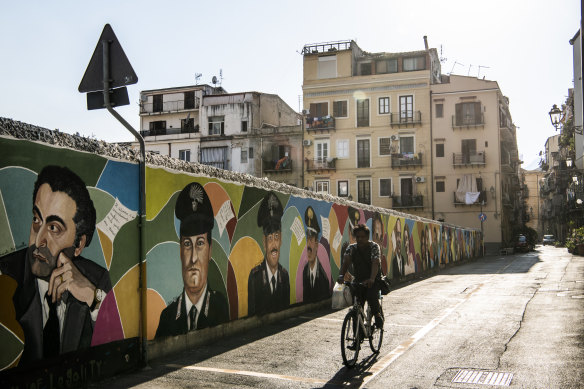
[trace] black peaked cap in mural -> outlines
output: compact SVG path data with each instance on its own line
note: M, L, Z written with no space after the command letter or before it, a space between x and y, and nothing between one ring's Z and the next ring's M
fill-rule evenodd
M360 215L358 210L356 208L350 207L348 209L348 217L349 217L351 232L354 227L356 227L359 223Z
M281 218L283 214L283 208L281 203L277 196L273 192L269 192L263 199L259 207L257 218L258 227L261 227L265 236L281 230Z
M307 235L314 235L318 236L319 232L320 234L320 229L317 217L312 207L308 206L305 212L304 218L305 226L306 224Z
M194 182L187 185L180 193L177 199L175 207L175 215L180 221L180 236L193 236L212 231L214 223L214 216L212 206L208 196L201 184Z

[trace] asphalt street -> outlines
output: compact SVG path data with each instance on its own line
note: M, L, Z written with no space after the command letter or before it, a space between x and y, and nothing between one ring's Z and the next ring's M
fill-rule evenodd
M383 299L385 322L384 342L379 355L373 354L365 342L356 368L348 369L343 366L340 350L340 331L346 309L338 311L322 310L260 328L182 353L150 362L148 368L115 377L89 386L95 388L318 388L350 387L419 389L424 388L584 388L584 257L571 255L563 248L538 246L535 252L505 256L493 256L445 269L435 275L400 285Z

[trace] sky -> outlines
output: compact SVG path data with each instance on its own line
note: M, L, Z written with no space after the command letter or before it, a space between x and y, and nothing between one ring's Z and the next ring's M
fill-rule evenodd
M138 83L128 87L130 105L116 109L135 129L139 130L139 93L143 90L192 85L196 84L195 74L201 73L199 84L211 84L212 76L221 77L222 86L229 92L254 91L277 94L295 110L299 110L302 91L302 57L299 53L305 44L353 39L366 52L395 52L424 50L423 35L427 36L430 47L437 49L442 58L442 72L479 77L497 81L501 90L510 100L510 111L517 130L518 148L526 169L536 168L547 137L555 134L548 113L553 104L563 104L573 83L572 47L569 42L578 30L581 18L580 0L490 0L486 1L458 0L359 1L329 0L266 1L262 0L214 1L124 1L102 0L98 1L4 1L2 8L3 20L0 26L0 91L0 116L47 128L113 142L133 141L133 136L106 110L86 110L86 95L78 92L78 88L105 24L111 25L138 77Z

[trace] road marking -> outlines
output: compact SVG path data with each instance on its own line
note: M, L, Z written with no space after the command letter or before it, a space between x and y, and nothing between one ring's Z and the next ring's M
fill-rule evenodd
M468 292L463 299L448 308L439 316L435 318L413 335L380 359L369 369L370 374L363 382L360 387L364 387L382 371L391 365L396 360L412 347L427 334L461 305L465 302L476 292L483 286L483 282Z
M315 317L303 316L299 316L299 318L306 319L316 320L327 321L338 322L342 322L345 320L343 319L327 318Z
M240 370L205 367L192 365L188 366L184 366L176 364L166 364L167 367L191 370L213 372L217 373L232 374L254 377L275 379L291 381L296 382L300 382L318 384L323 384L330 383L329 380L317 379L316 378L302 377L274 374Z

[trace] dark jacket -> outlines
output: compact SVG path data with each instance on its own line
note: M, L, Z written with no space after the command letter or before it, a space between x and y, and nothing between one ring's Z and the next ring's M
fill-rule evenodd
M319 301L327 298L331 296L330 283L324 270L317 257L316 260L316 275L314 283L314 288L311 284L310 277L310 267L308 263L305 266L303 270L303 302L309 303Z
M184 300L184 288L180 295L161 312L159 324L155 337L173 336L185 334L189 331L187 318L186 303ZM197 320L196 330L214 326L229 321L229 310L227 302L224 296L218 292L211 290L208 285L204 298L202 307Z
M26 256L28 248L24 248L0 259L0 271L14 279L18 285L13 297L13 301L17 320L24 330L25 341L23 353L18 366L23 366L29 362L43 358L43 331L41 299L37 286L36 277L32 274L29 261ZM93 324L89 307L85 302L80 302L71 293L66 298L66 310L62 332L61 353L67 352L90 347L93 333ZM108 293L112 288L108 271L94 262L82 257L76 257L72 261L81 273L96 287Z
M279 311L289 306L290 302L290 288L288 271L278 264L278 275L276 281L276 291L272 294L268 278L266 258L265 257L261 264L253 268L250 273L248 281L248 317L257 314L261 314Z

